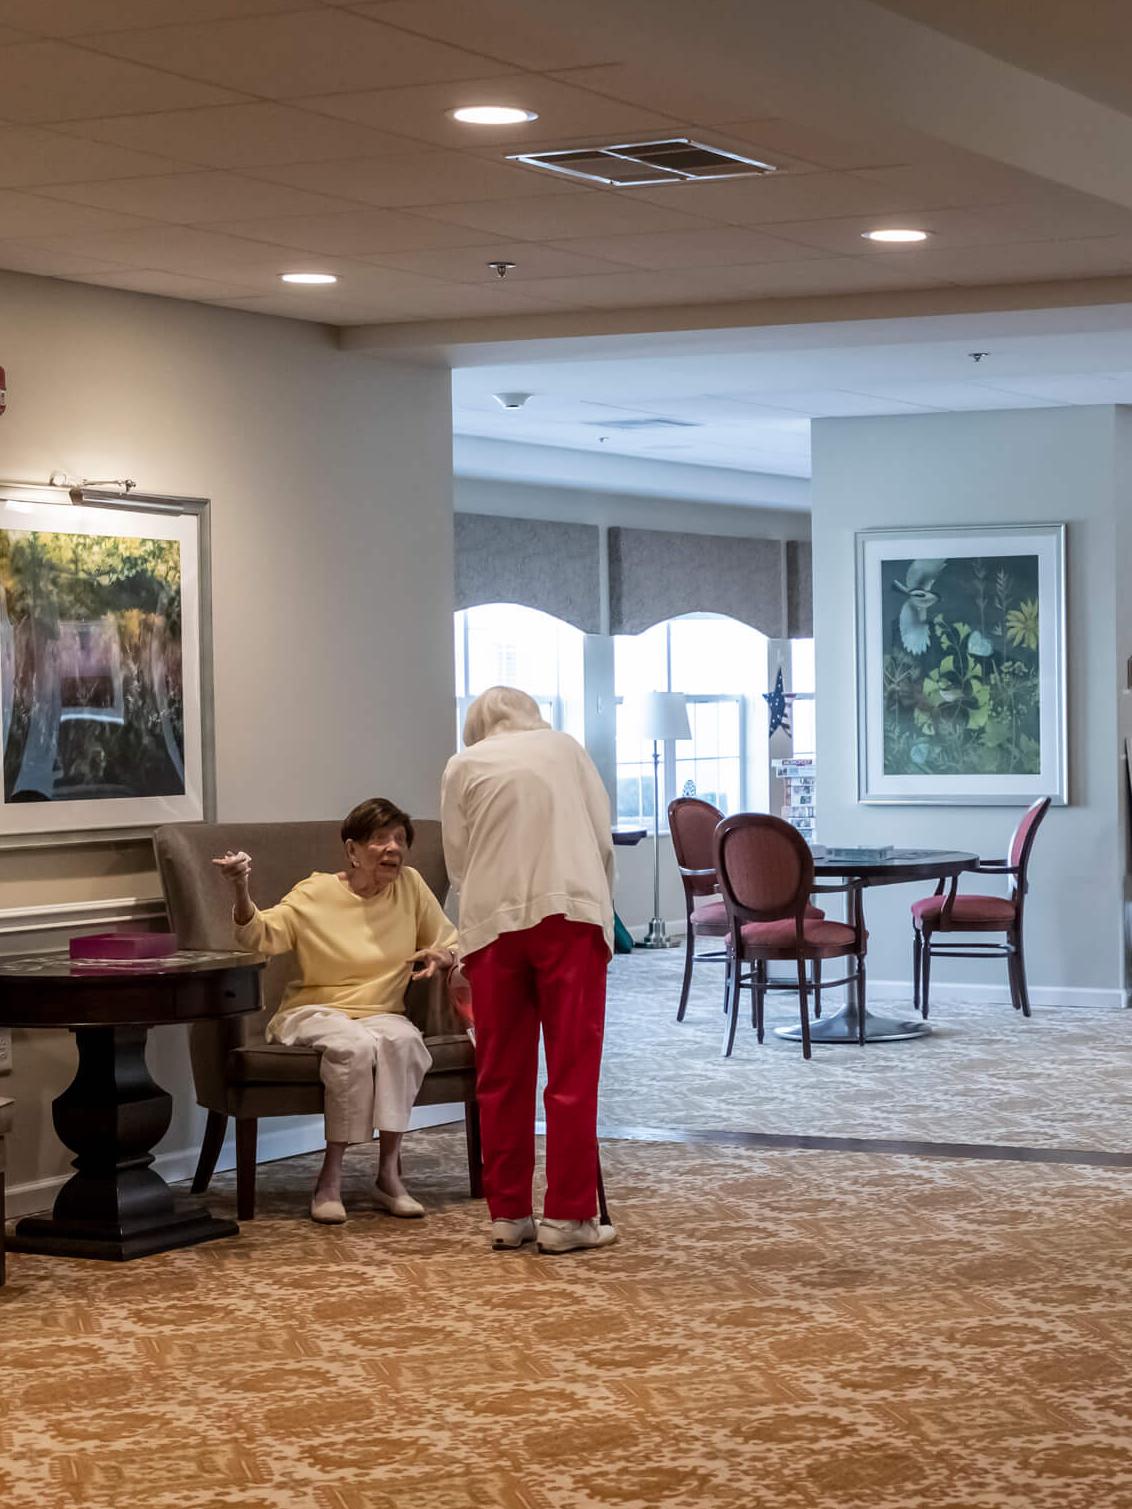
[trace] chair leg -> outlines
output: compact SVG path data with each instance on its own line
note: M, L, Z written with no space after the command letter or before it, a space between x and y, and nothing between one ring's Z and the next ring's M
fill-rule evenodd
M250 1221L255 1217L255 1197L258 1121L254 1118L236 1118L237 1193L237 1220Z
M914 926L913 933L913 1008L919 1012L920 1006L923 940L920 930Z
M822 1012L822 965L820 959L814 958L811 968L813 989L814 1007L813 1013L815 1020L820 1020Z
M856 998L858 1021L858 1042L860 1046L864 1046L866 1042L866 1015L867 1007L865 955L857 955L856 960L857 966L855 979L852 988L855 992Z
M921 965L920 992L920 1006L922 1017L926 1020L929 1014L929 1000L931 953L930 933L925 932L923 935Z
M693 968L695 940L692 922L689 915L687 926L685 958L682 985L676 1020L681 1023L684 1019L689 994Z
M3 1170L0 1170L0 1288L6 1283L5 1227L5 1176Z
M1031 1013L1025 970L1021 936L1020 935L1009 940L1013 943L1014 952L1008 956L1008 970L1012 999L1015 1008L1020 1009L1024 1017L1029 1018Z
M725 977L723 997L723 1011L726 1016L730 1006L731 984L731 973L735 963L732 954L728 946L725 961Z
M810 1023L809 1019L808 984L804 959L799 957L797 964L801 1034L804 1059L811 1059Z
M765 999L768 974L768 966L766 960L758 960L755 964L752 985L754 1016L754 1024L759 1045L764 1042L765 1028Z
M470 1198L479 1199L483 1197L482 1156L482 1148L478 1102L474 1096L465 1102L465 1116Z
M201 1195L207 1191L221 1151L228 1121L228 1115L209 1109L197 1165L190 1191L195 1195Z
M732 1056L738 1020L741 988L742 958L732 954L730 961L730 998L728 1004L728 1016L725 1028L722 1056L727 1057Z

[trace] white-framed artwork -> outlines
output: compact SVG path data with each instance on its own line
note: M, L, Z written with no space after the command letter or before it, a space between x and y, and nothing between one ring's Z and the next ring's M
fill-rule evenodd
M1068 801L1066 702L1066 528L1059 524L864 531L856 535L858 770L858 797L865 803L1025 805L1044 795L1059 804Z
M140 836L159 823L200 820L213 814L213 763L208 505L204 500L84 493L33 495L11 488L0 492L0 721L3 761L0 789L0 847Z

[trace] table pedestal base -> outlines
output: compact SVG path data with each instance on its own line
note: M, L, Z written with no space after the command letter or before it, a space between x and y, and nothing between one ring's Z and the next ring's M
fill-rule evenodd
M51 1215L23 1218L8 1241L11 1250L104 1260L123 1261L239 1233L234 1221L214 1219L199 1200L176 1196L152 1166L152 1148L170 1126L172 1098L151 1080L145 1060L146 1027L138 1025L75 1028L79 1060L74 1080L53 1103L53 1121L62 1142L77 1154L72 1164L76 1172L60 1190Z
M918 1016L903 1020L878 1016L865 1009L865 1043L905 1040L930 1035L932 1031L931 1025ZM856 1005L850 1005L831 1015L810 1023L810 1042L817 1044L859 1043L859 1021ZM801 1026L774 1028L775 1036L798 1041L801 1037Z

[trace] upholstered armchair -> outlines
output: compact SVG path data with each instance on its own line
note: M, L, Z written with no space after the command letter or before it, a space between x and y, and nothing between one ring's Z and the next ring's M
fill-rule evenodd
M203 1194L215 1168L230 1116L236 1121L238 1219L254 1217L257 1131L261 1117L322 1114L323 1095L317 1050L266 1043L264 1030L296 968L292 955L271 958L262 977L262 1010L250 1016L192 1025L190 1047L196 1098L209 1113L192 1191ZM155 852L170 919L180 946L189 949L232 949L232 891L210 862L213 856L242 849L253 855L253 896L261 907L274 904L297 882L316 870L338 872L343 862L337 821L171 825L159 828L154 835ZM463 1025L448 1002L444 979L411 983L405 1001L407 1015L421 1030L433 1061L417 1099L417 1106L464 1103L471 1196L481 1194L481 1160L473 1049ZM438 821L415 821L416 837L408 859L443 903L448 890Z

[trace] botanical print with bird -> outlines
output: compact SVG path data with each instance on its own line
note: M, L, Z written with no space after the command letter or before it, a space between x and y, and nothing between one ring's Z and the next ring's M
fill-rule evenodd
M1039 557L1035 555L888 560L883 563L884 605L884 772L891 775L1038 774L1041 760L1040 707Z

